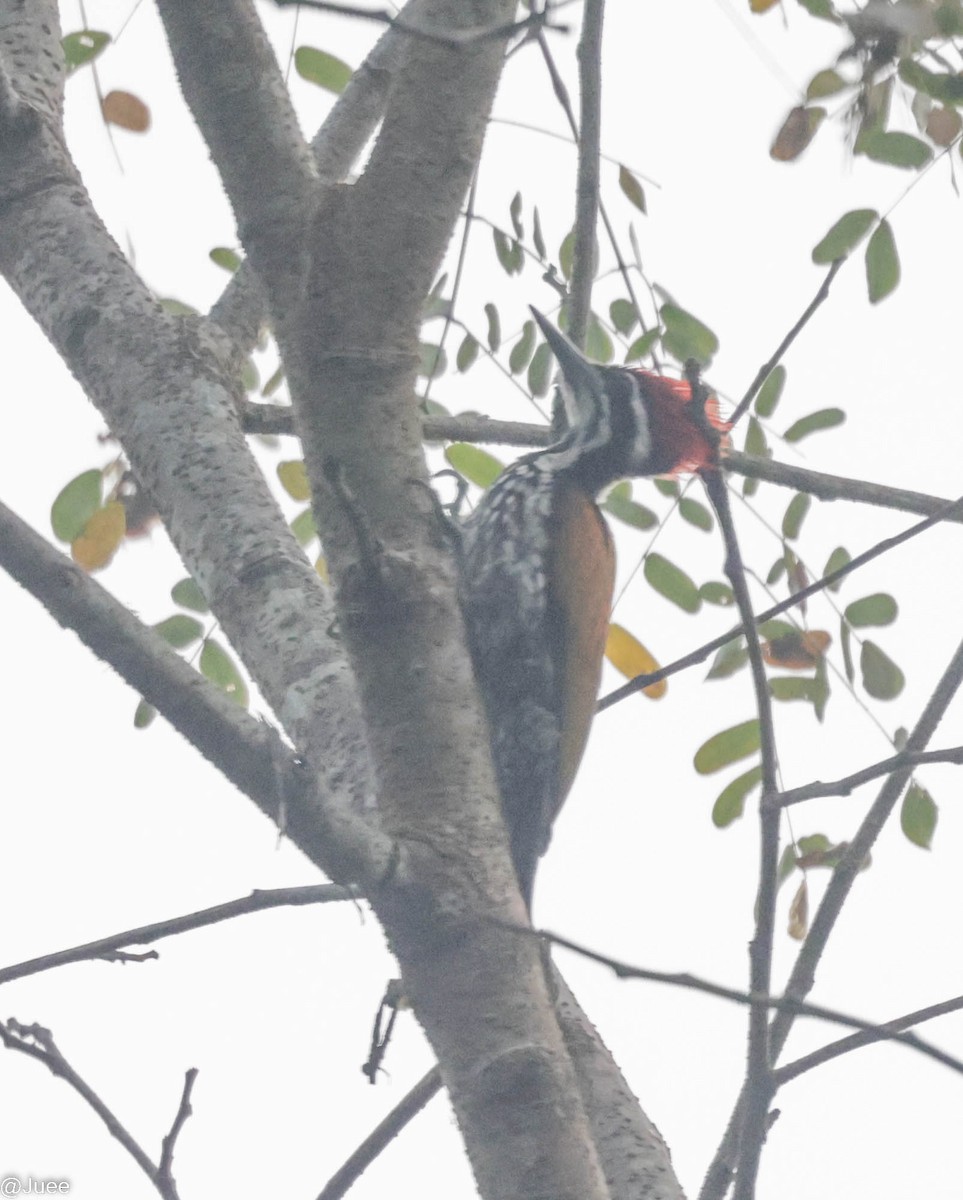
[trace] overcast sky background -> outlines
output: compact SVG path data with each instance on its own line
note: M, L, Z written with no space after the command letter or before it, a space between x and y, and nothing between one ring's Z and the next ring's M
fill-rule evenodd
M177 1106L185 1069L199 1067L193 1114L179 1141L174 1171L183 1195L311 1196L432 1061L411 1016L400 1019L384 1078L372 1089L361 1075L373 1013L392 967L375 921L359 906L263 913L162 943L160 961L139 965L82 964L4 987L0 1015L51 1027L63 1052L156 1158ZM809 250L850 207L890 208L915 176L849 158L840 124L824 129L798 164L773 164L766 151L787 109L843 45L839 30L808 18L794 2L759 19L733 0L681 3L611 4L605 30L603 150L647 176L648 218L629 208L608 165L602 181L620 237L634 218L647 273L715 330L722 344L708 377L724 397L738 397L820 284ZM162 721L143 734L131 728L136 696L13 584L2 577L6 781L0 883L7 918L0 933L2 965L270 887L318 882L317 872ZM725 777L697 778L691 756L708 734L753 715L749 676L703 685L704 668L673 680L663 702L635 698L602 716L537 883L538 923L632 962L745 986L758 837L751 817L720 833L708 817ZM859 256L842 269L829 300L786 359L790 379L772 431L829 404L846 409L847 425L776 454L811 467L953 497L960 489L959 319L960 202L940 162L891 215L904 269L902 286L878 308L867 303ZM68 82L68 137L98 209L155 292L208 308L227 278L206 257L212 246L237 244L229 207L177 90L154 10L143 3L100 68L104 87L134 90L153 110L149 135L114 134L122 170L99 118L89 70ZM763 1161L760 1197L960 1197L963 1079L902 1047L875 1047L844 1058L788 1086ZM913 848L895 826L884 834L837 930L812 999L872 1019L886 1019L961 992L958 916L963 906L958 774L949 766L920 773L942 808L933 851ZM560 953L559 962L666 1138L685 1188L694 1195L737 1093L745 1050L745 1012L699 995L615 980L598 967ZM68 478L109 458L95 438L104 426L43 338L4 289L0 301L7 354L7 431L0 447L0 497L48 535L50 502ZM75 1197L153 1196L149 1183L80 1100L33 1062L8 1052L0 1060L0 1174L70 1179ZM891 590L902 606L898 623L872 635L908 674L903 695L870 711L887 731L913 724L960 637L959 527L935 530L848 581L840 600ZM538 205L552 252L571 224L574 151L565 143L495 122L481 172L478 211L506 226L513 192ZM823 727L803 707L777 706L777 735L785 786L846 774L891 752L873 719L837 685ZM472 1184L446 1104L436 1100L356 1187L357 1200L408 1188L435 1198L471 1194ZM548 309L555 295L531 268L509 284L495 261L488 229L475 229L459 315L482 332L484 302L497 298L509 341L529 302ZM716 609L686 618L636 578L615 614L665 662L721 631L732 619ZM101 579L149 622L173 611L166 590L184 573L160 532L126 549ZM846 504L813 505L799 550L816 571L840 542L856 553L913 520ZM536 49L511 59L495 116L565 130ZM445 375L433 393L446 406L529 420L533 412L497 371L479 363L463 382ZM357 65L380 29L362 22L303 15L295 43L317 45ZM701 581L721 574L720 542L674 520L657 545ZM874 790L793 810L794 832L850 836ZM737 504L747 556L764 573L779 551L774 537ZM330 105L326 94L295 78L292 87L308 134ZM116 33L132 6L89 0L89 26ZM919 1032L963 1056L963 1019L957 1014ZM843 1032L802 1021L786 1055L790 1059ZM780 907L775 979L784 979L796 947L785 935L788 888ZM261 6L286 63L295 17ZM622 578L629 577L648 539L619 534ZM777 525L791 494L763 488L758 507ZM574 34L551 42L573 90ZM932 745L960 743L958 701ZM817 601L809 620L835 633L839 622ZM64 32L82 27L73 2L64 4ZM653 488L639 483L636 496L656 505ZM811 875L814 903L825 881Z

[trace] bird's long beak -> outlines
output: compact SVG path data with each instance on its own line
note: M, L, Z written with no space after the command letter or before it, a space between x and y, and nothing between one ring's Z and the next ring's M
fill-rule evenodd
M535 308L530 309L554 356L571 395L571 401L566 397L567 405L573 401L576 407L584 407L583 398L589 398L596 403L604 399L604 382L601 368L584 357L572 342ZM577 414L569 412L570 419L575 421Z

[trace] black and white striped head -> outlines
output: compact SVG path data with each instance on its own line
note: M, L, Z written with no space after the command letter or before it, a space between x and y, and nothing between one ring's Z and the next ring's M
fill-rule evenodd
M728 427L721 419L713 396L704 415L692 410L690 384L639 369L593 364L539 312L531 310L560 368L560 391L571 427L562 440L548 451L559 468L570 468L581 476L585 485L596 490L621 477L662 475L697 470L713 463L720 436Z

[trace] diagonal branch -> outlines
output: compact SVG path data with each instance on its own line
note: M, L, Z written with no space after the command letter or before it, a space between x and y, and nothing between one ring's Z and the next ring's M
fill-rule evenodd
M314 779L283 745L272 727L253 718L187 664L153 630L145 626L99 584L37 534L15 514L0 503L0 566L38 599L62 626L74 630L85 644L162 713L178 731L277 824L283 812L285 831L309 858L332 875L346 879L377 878L385 871L390 849L385 841L378 851L376 834L345 809L331 810L327 817ZM332 821L338 834L332 838Z
M963 764L963 745L940 751L923 751L912 753L902 752L837 780L824 783L820 781L786 790L771 798L771 803L783 808L814 798L850 795L854 789L901 768L937 763Z

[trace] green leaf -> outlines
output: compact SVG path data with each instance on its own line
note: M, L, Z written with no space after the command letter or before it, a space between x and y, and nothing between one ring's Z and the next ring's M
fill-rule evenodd
M516 192L510 204L509 211L513 229L516 239L524 239L524 229L521 220L522 202L522 197L520 192Z
M533 231L532 236L535 249L539 259L544 261L547 255L547 251L541 228L539 213L537 206L533 210Z
M865 134L860 140L859 150L872 160L906 169L918 169L926 164L932 158L933 152L928 144L915 136L904 132L876 129Z
M644 563L644 576L651 586L661 595L687 612L692 613L699 611L702 602L696 586L689 576L663 556L651 551L646 557Z
M656 327L647 331L634 340L627 350L624 359L626 364L640 360L648 355L659 338L662 334L661 328Z
M680 485L675 479L655 478L652 481L654 488L663 495L672 498L678 497L680 493Z
M419 342L419 365L418 374L426 378L434 378L443 374L447 368L447 357L444 349L441 345L425 342Z
M470 482L486 490L501 473L503 466L501 462L488 452L468 443L452 443L444 452L446 460L457 472Z
M742 816L746 800L749 794L761 781L762 771L761 765L757 765L730 782L717 797L712 810L712 822L718 828L726 827Z
M573 267L574 253L575 232L573 228L565 237L559 247L559 265L563 275L566 280L570 280Z
M234 273L240 267L242 260L241 256L235 250L225 247L215 247L208 253L211 261L229 273Z
M291 521L290 528L299 545L305 546L318 536L312 510L309 506Z
M702 530L708 532L712 530L714 522L711 512L700 502L687 496L680 498L678 509L681 517L689 523Z
M882 220L867 245L865 261L869 302L875 304L885 298L898 286L901 274L900 262L892 230L888 221Z
M509 369L512 374L517 374L526 369L534 352L536 337L536 328L533 320L528 320L524 323L521 336L512 348L509 357Z
M260 385L260 378L257 366L252 358L248 357L243 362L241 368L241 382L245 391L252 392L258 389Z
M900 818L901 827L904 834L915 845L926 849L930 849L938 820L938 808L928 791L913 781L909 786L902 802Z
M548 394L551 382L553 359L551 350L547 343L542 342L537 347L528 368L527 381L529 389L535 397L543 397Z
M811 80L807 88L806 95L807 101L817 100L830 95L834 95L848 86L847 81L835 71L831 69L825 69L818 72Z
M285 374L283 366L279 366L273 373L263 386L261 393L263 397L267 398L273 395L278 389L285 378Z
M775 676L768 680L770 693L775 700L783 702L802 700L808 703L814 703L821 690L816 680L805 676Z
M785 366L777 365L766 378L754 402L754 408L757 415L761 418L767 418L771 417L778 403L785 385L787 373ZM756 452L747 449L747 454Z
M82 473L65 485L53 502L51 509L51 523L54 534L60 541L73 542L83 532L93 514L102 506L102 472L98 469L91 469Z
M151 724L157 715L157 710L147 701L141 698L135 711L133 722L135 729L145 729Z
M771 586L778 582L788 570L785 554L781 556L775 560L766 577L766 583Z
M611 362L614 355L614 347L611 339L595 315L591 312L586 335L586 356L595 362L606 364Z
M853 602L845 609L845 618L853 627L882 626L891 624L896 618L898 611L897 603L891 595L884 593L875 593Z
M341 94L352 76L352 69L340 59L324 51L309 46L302 46L295 49L294 64L297 72L303 79L335 94Z
M65 35L61 42L66 69L68 74L96 58L111 41L110 35L105 32L85 29Z
M277 464L276 468L278 477L284 489L291 498L297 501L310 501L310 488L303 460L289 460Z
M628 336L638 321L638 315L632 303L625 298L618 298L611 303L609 311L613 327L623 336Z
M624 481L612 488L601 507L617 519L630 526L645 531L655 526L658 521L656 514L646 507L631 499L631 485Z
M233 658L221 644L209 637L204 643L199 660L200 671L210 681L219 687L242 707L248 707L248 689Z
M866 639L861 646L860 666L864 687L869 695L878 700L890 700L899 695L905 685L905 677L900 668L872 641Z
M647 213L645 194L642 185L633 173L623 165L619 165L619 186L626 197L643 214Z
M784 849L780 858L777 870L777 886L781 887L786 880L790 877L797 867L796 860L795 848L792 844L788 844Z
M748 661L748 653L744 640L740 638L729 642L718 651L711 667L706 676L706 680L727 678L743 668Z
M662 339L665 350L682 363L692 357L703 366L707 366L719 348L718 338L709 328L691 314L671 303L664 303L660 309L660 314L665 330Z
M709 581L699 586L699 596L706 602L721 607L731 607L734 603L734 598L732 590L727 584L716 581Z
M498 352L501 342L501 334L499 314L495 305L489 302L485 304L484 309L487 320L487 340L489 349L494 353Z
M851 556L845 548L841 546L835 549L828 558L823 572L823 576L827 576L849 564L851 560ZM837 592L842 585L843 581L842 579L828 585L830 591Z
M840 620L840 641L846 677L851 685L855 679L855 668L852 656L852 639L851 628L844 618Z
M456 356L456 367L459 372L466 372L476 360L479 348L479 344L472 334L466 333L458 349Z
M200 621L185 614L176 614L155 624L154 629L167 643L176 649L183 649L203 636L204 629Z
M205 596L196 582L190 577L186 577L173 586L170 593L174 602L183 608L203 614L209 612L209 606Z
M502 267L508 275L520 273L524 265L524 255L517 240L511 239L500 229L494 228L492 232L497 257Z
M694 757L694 766L698 773L704 775L710 774L757 752L760 745L760 730L758 718L754 718L715 734L700 746Z
M899 63L899 77L906 83L917 90L945 104L953 106L963 103L963 73L943 74L930 71L914 59L906 58Z
M838 408L826 408L807 415L794 422L784 433L784 439L788 442L797 442L815 432L835 427L845 422L846 418L844 411Z
M796 0L801 6L814 17L820 18L834 23L838 23L839 19L833 8L831 0Z
M834 224L812 251L812 261L818 265L827 265L841 258L845 258L866 235L877 220L879 215L874 209L858 209L847 212Z
M784 537L791 540L798 537L802 524L811 506L811 497L803 493L798 493L790 502L783 517L782 528L782 533Z

